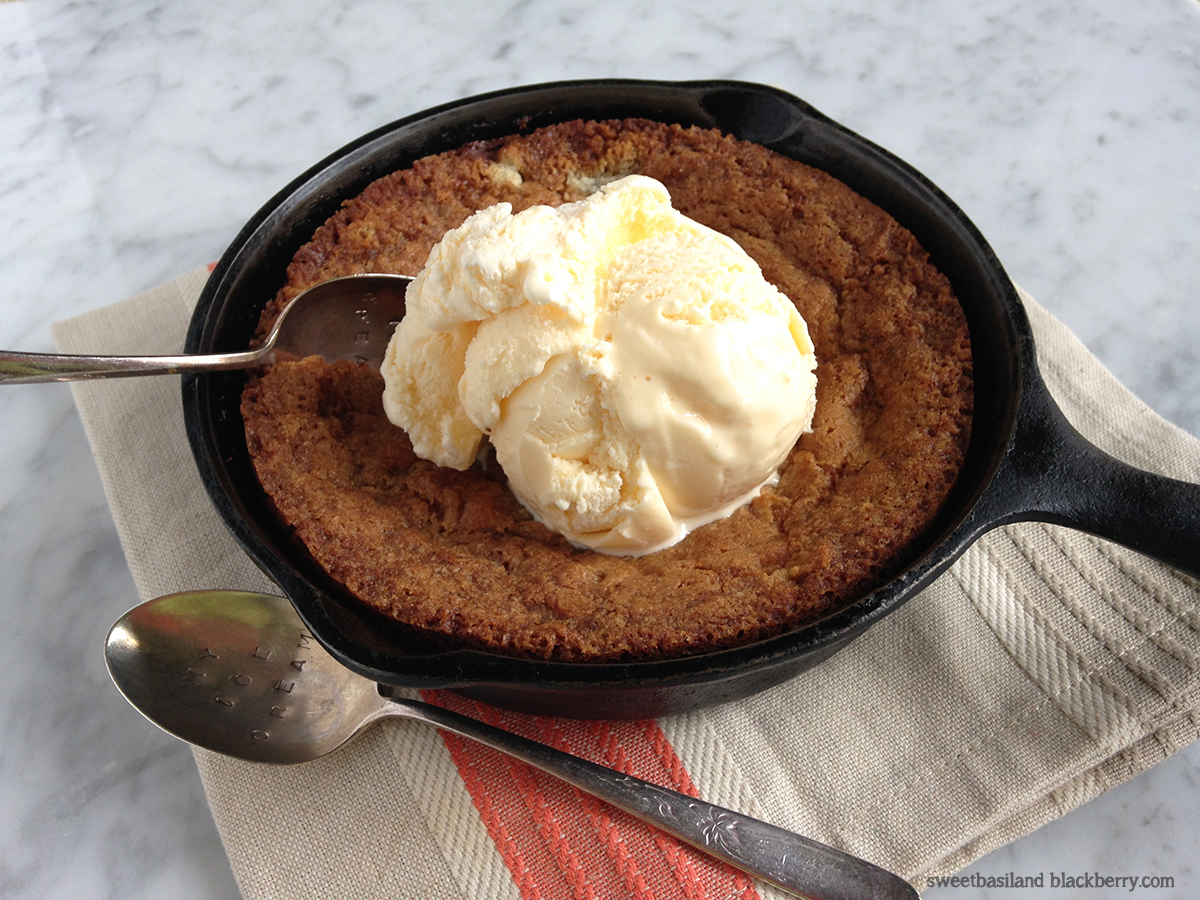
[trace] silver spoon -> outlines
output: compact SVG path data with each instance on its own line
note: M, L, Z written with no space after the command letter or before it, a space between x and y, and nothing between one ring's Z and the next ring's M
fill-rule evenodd
M384 274L360 274L322 282L296 296L281 315L265 342L255 350L217 354L137 357L44 354L0 351L0 384L32 383L202 371L238 370L272 363L278 358L302 358L316 353L329 361L340 359L362 360L378 366L385 353L393 324L403 316L405 289L412 279L408 276Z
M810 900L920 900L914 888L896 875L854 856L766 823L620 773L435 706L403 698L343 667L316 642L287 600L263 594L231 591L201 591L168 595L134 607L116 622L106 640L106 661L113 680L131 704L161 728L186 741L223 754L256 762L290 764L314 760L339 748L369 724L390 715L416 719L479 742L539 768L759 878Z

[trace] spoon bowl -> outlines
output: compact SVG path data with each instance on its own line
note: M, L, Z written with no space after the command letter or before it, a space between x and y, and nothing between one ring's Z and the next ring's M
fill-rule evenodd
M169 595L131 609L111 628L106 645L106 661L113 680L132 705L166 731L186 741L226 755L258 762L284 764L308 762L332 752L385 712L387 703L370 680L353 675L320 648L283 597L213 591Z
M309 762L336 750L373 722L388 715L416 719L479 742L539 768L759 878L812 900L849 900L866 896L884 900L913 900L919 896L909 883L884 869L839 850L769 824L615 771L432 705L400 697L343 667L319 645L286 599L262 594L232 591L201 591L168 595L133 608L114 624L106 641L106 662L114 682L136 709L174 736L218 753L257 762L285 764Z
M269 364L281 359L297 359L316 354L331 362L342 358L379 367L395 324L403 317L405 291L412 278L393 274L357 274L322 282L298 294L282 312L265 341L256 349L238 352L171 356L99 356L27 353L0 350L0 384L33 383L190 372L239 370Z

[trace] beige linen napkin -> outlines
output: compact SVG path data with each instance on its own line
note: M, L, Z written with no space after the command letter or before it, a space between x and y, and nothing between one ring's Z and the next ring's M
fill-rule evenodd
M1123 548L1060 528L1025 523L988 534L934 585L831 660L775 689L737 703L663 719L658 723L702 796L862 855L925 886L927 875L957 871L987 851L1017 838L1164 759L1197 737L1200 642L1200 585ZM435 730L415 723L391 722L373 729L344 750L312 764L280 768L243 763L197 750L196 758L214 817L242 891L249 898L531 897L539 890L528 871L515 878L499 839L485 827L445 743ZM76 384L75 395L141 598L186 589L272 587L229 537L201 487L184 435L177 377L159 377ZM1200 483L1200 442L1156 416L1114 380L1065 327L1026 296L1046 380L1072 422L1102 448L1141 467ZM55 325L54 336L64 352L177 352L207 272L200 270L131 300Z

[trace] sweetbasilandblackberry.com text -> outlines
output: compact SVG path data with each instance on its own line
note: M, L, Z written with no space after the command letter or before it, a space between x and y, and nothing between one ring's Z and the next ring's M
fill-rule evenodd
M1059 871L1050 873L1040 872L1029 875L1020 875L1010 872L999 875L986 875L979 873L961 874L949 876L928 876L925 887L974 888L1078 888L1118 889L1132 892L1142 889L1150 890L1175 887L1174 876L1154 875L1107 875L1096 872L1074 873Z

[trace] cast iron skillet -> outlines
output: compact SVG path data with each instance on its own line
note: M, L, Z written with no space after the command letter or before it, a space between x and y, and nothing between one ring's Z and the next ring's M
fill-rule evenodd
M1063 524L1109 538L1200 576L1200 487L1135 470L1092 447L1070 426L1052 401L1037 371L1031 329L1011 282L980 233L959 209L918 171L784 92L758 85L725 81L680 83L604 80L528 86L465 99L399 120L359 139L313 167L273 198L245 227L218 263L195 310L185 347L191 353L245 349L263 304L282 285L289 260L344 200L359 193L368 183L425 155L574 118L640 118L717 128L825 170L883 208L914 233L952 283L968 317L974 357L976 409L967 461L945 511L926 545L899 575L832 618L749 646L691 658L628 664L573 664L524 660L472 650L439 648L378 621L331 582L273 516L247 455L238 403L245 375L229 372L183 378L183 401L188 434L201 475L215 506L246 551L287 594L314 635L346 666L387 686L454 688L483 700L527 711L587 718L653 717L737 698L765 689L829 657L940 574L985 531L1006 523L1030 519Z

